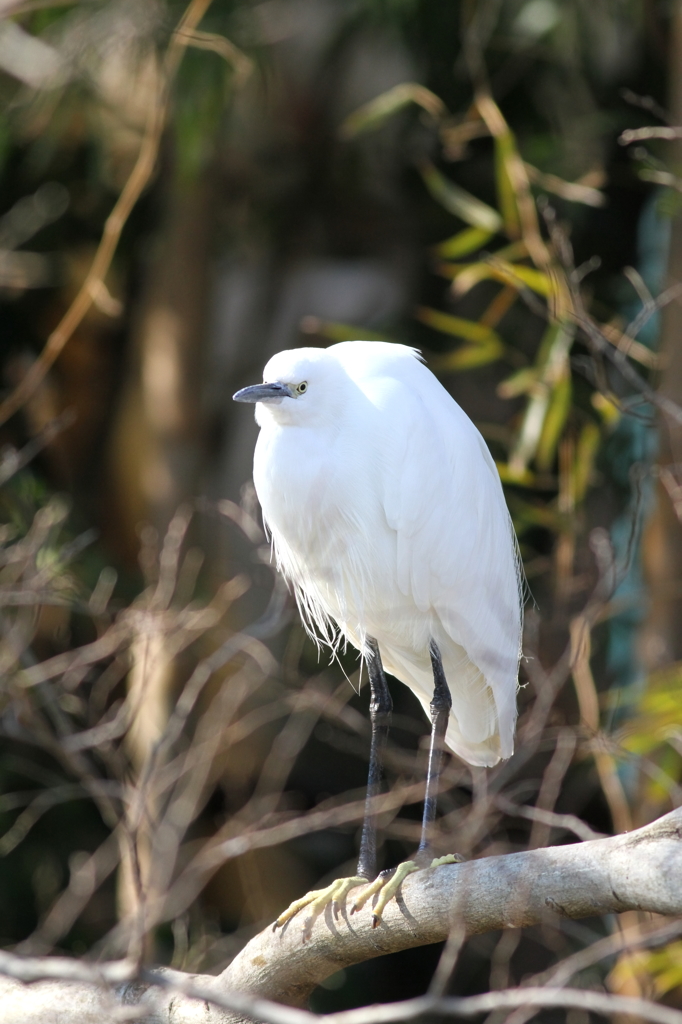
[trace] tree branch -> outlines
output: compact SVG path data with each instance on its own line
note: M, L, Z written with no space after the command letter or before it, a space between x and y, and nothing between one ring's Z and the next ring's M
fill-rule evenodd
M315 1015L286 1009L279 1004L303 1005L316 985L340 969L383 954L445 940L455 920L462 924L467 934L535 925L557 914L572 918L639 910L668 915L682 914L682 808L643 828L616 837L495 857L419 872L406 879L399 898L387 907L380 927L372 930L370 906L350 918L345 907L335 920L330 909L313 924L310 941L302 942L302 921L297 918L276 933L269 927L254 938L218 977L169 971L138 971L131 961L97 965L57 958L23 958L7 953L0 955L0 1024L84 1023L96 1020L144 1020L167 1024L235 1022L253 1017L274 1024L315 1024ZM606 1003L596 1005L597 992L526 990L442 1001L442 1012L463 1015L521 1005L558 1005L640 1015L648 1020L682 1024L682 1014L651 1003L610 1005L615 997L599 996ZM435 1002L414 1001L384 1007L389 1021L410 1019L416 1014L435 1009ZM367 1024L376 1020L368 1009Z

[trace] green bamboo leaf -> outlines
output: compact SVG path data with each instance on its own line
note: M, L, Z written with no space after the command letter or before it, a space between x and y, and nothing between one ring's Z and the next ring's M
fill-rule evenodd
M505 282L517 287L524 285L545 298L552 293L552 282L548 275L534 268L519 264L512 264L505 261L500 261L496 259L494 265L505 278Z
M495 137L495 162L498 203L503 219L506 234L513 239L519 238L521 234L521 226L516 195L507 171L508 159L517 154L516 143L512 131L506 131Z
M453 289L458 296L465 294L474 286L484 280L501 280L499 274L495 273L487 262L480 262L460 264L448 263L439 264L435 270L445 278L453 281Z
M573 476L574 496L576 503L581 502L586 495L594 469L595 461L601 438L599 427L594 423L590 422L583 427L577 443Z
M562 332L561 324L554 322L550 322L544 332L536 355L535 364L544 374L547 367L552 360L552 355L556 348L559 343L561 350L561 355L565 355L564 346L560 346L560 339ZM560 359L557 365L561 365L562 360Z
M459 296L481 281L488 279L496 280L519 290L526 287L545 298L552 293L552 283L548 275L534 268L519 264L513 264L494 255L491 260L465 264L443 263L436 268L441 275L456 282L455 290Z
M443 259L456 259L470 254L480 249L494 237L495 232L478 227L471 227L461 231L435 247L435 253Z
M339 133L342 138L347 139L377 128L390 117L409 104L414 103L421 107L436 119L448 112L439 97L419 83L408 82L397 85L360 107L346 118L339 129Z
M516 372L508 378L500 383L497 388L497 393L499 397L506 399L517 397L522 394L528 394L537 383L539 376L539 371L537 367L527 367Z
M665 967L650 971L654 976L654 984L657 996L662 996L673 990L682 986L682 943L675 943L672 947L668 947L666 951L668 962Z
M537 467L540 471L549 471L553 463L558 443L570 412L572 391L570 374L567 369L554 385L543 423L535 459Z
M511 495L508 500L510 510L515 520L523 527L539 526L548 530L553 533L558 533L562 525L562 518L554 506L542 505L537 505L523 499L516 495Z
M613 979L614 987L632 980L633 975L640 983L649 986L653 983L653 989L656 997L661 998L671 991L682 986L682 942L678 941L669 944L663 949L654 951L642 950L628 954L626 958L619 959L612 969L610 977Z
M593 407L600 415L605 425L609 428L615 427L621 419L621 413L616 402L600 392L594 392L591 399L591 403Z
M493 341L487 343L474 345L468 344L451 353L437 358L431 361L431 368L437 372L448 371L459 371L471 369L491 363L499 359L503 355L504 347L501 342Z
M419 307L416 312L417 319L428 326L440 332L454 336L476 344L493 344L503 348L503 342L499 335L491 328L478 322L454 316L426 307Z
M515 444L510 454L509 464L513 472L522 472L536 455L544 427L548 408L557 382L567 374L568 355L575 332L574 324L562 323L551 323L546 330L540 345L536 362L538 373L538 386L531 390Z
M419 168L426 186L434 199L450 212L473 227L477 227L492 233L498 233L503 225L502 217L497 211L443 176L430 161L423 161Z
M527 469L516 471L506 463L496 462L497 469L502 483L532 488L536 488L536 475Z
M624 749L639 755L647 755L663 745L671 731L677 733L682 715L682 663L676 663L650 675L647 681L647 687L639 702L639 712L637 716L626 723L622 729L620 738Z

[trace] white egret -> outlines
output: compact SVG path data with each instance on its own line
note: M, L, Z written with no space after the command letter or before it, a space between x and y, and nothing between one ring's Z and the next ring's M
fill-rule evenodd
M418 868L426 855L429 829L434 819L442 743L472 765L489 766L512 755L522 617L522 581L515 538L496 466L479 431L411 348L391 343L354 341L320 349L308 348L279 352L265 366L263 383L236 392L235 401L255 403L260 432L254 456L254 481L279 568L293 588L304 623L313 635L333 646L343 637L363 653L370 675L372 732L368 800L380 790L383 755L392 706L382 667L409 686L433 721L420 857L404 864L389 878L385 872L356 899L354 910L383 887L374 914L374 924L406 874ZM376 875L376 825L372 814L365 815L357 875L298 900L277 921L283 923L304 906L312 907L306 929L330 901L339 902L351 889Z

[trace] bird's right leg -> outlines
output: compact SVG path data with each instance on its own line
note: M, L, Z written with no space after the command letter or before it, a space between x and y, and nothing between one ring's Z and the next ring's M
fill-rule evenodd
M376 849L377 818L372 806L373 798L380 794L384 771L384 758L393 709L392 700L385 676L378 646L375 640L369 639L368 644L370 649L367 658L371 692L370 707L371 733L371 745L365 810L358 863L356 875L366 880L373 880L376 875L377 860Z
M304 921L303 936L304 940L310 936L315 919L331 904L336 914L340 905L345 899L349 891L374 879L376 875L376 844L377 818L372 805L372 799L380 793L383 779L383 763L392 713L392 701L384 673L377 641L368 638L367 664L370 683L370 701L371 745L365 811L356 876L336 880L324 889L312 891L293 903L275 921L273 929L286 923L302 909L308 907L311 911Z
M429 833L436 818L437 794L441 771L445 738L452 702L437 643L432 640L429 647L434 681L433 697L430 706L432 725L420 846L414 859L403 862L394 869L383 872L357 896L351 913L360 910L370 898L378 894L378 899L373 911L373 928L378 925L384 908L396 894L404 879L410 874L426 867L434 868L443 864L460 862L462 858L456 854L449 854L439 858L433 858L429 851Z

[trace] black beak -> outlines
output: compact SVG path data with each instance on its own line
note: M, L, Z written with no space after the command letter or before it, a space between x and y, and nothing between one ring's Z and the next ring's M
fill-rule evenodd
M286 397L293 397L291 390L287 385L277 382L254 385L242 389L233 395L233 400L239 402L254 404L260 402L276 401Z

